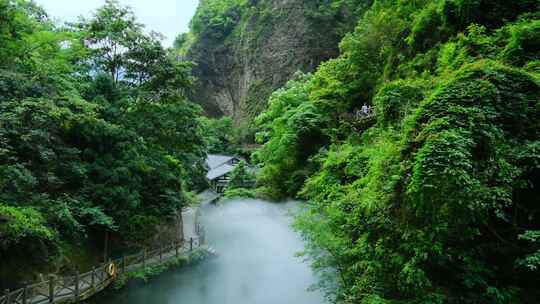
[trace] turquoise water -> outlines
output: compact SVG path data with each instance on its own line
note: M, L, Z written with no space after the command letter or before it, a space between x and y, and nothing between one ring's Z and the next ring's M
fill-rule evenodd
M147 303L157 304L166 303L213 304L271 304L279 303L312 304L325 303L321 293L307 291L311 284L316 283L316 279L308 265L299 258L295 257L295 253L303 249L303 244L298 236L289 226L291 220L289 214L298 203L274 204L259 200L232 200L220 206L203 208L202 222L207 232L207 240L217 252L218 256L196 265L168 272L152 280L148 284L140 283L131 284L122 291L107 295L95 301L100 304Z

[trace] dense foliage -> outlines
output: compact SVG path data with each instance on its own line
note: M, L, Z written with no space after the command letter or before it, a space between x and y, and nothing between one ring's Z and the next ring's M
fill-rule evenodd
M227 187L228 189L249 188L253 184L254 178L253 173L248 166L246 162L242 160L238 163L230 174L230 179L229 183Z
M108 235L118 243L133 245L147 239L158 225L174 218L181 207L189 203L187 192L204 185L204 159L206 147L199 118L200 108L186 101L184 94L191 81L189 64L177 61L176 57L162 47L157 34L146 34L144 28L138 24L131 10L111 0L95 12L94 16L70 25L55 25L43 10L29 1L0 0L0 270L0 285L12 285L21 279L29 279L36 270L50 270L32 266L49 265L52 269L71 263L69 254L73 248L90 241L93 247L101 248Z
M271 96L268 109L257 118L258 140L265 145L253 155L263 166L258 181L264 192L276 198L291 196L304 197L310 202L305 213L298 218L296 225L308 242L307 250L324 279L321 284L337 303L537 303L540 299L537 284L540 266L540 223L538 202L540 183L540 69L540 15L537 1L472 1L467 0L403 1L380 0L373 3L360 20L355 31L342 39L340 58L324 62L313 75L299 75ZM354 114L365 103L376 106L376 121L361 120Z
M243 159L235 167L229 176L230 180L226 188L223 196L225 199L241 197L242 198L254 198L260 195L258 194L254 188L255 184L255 176L254 169L250 167Z
M200 118L203 127L204 133L204 139L209 153L220 154L229 154L234 152L233 147L235 144L233 122L230 117L225 117L218 119L209 118L204 116Z

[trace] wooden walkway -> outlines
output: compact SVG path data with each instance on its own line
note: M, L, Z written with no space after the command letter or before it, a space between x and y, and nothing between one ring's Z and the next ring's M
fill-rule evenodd
M196 210L190 208L183 213L184 221L184 234L188 241L182 243L176 242L160 246L149 251L145 250L137 254L125 256L100 265L85 273L59 277L50 275L48 280L28 285L20 289L12 291L6 290L0 298L0 304L30 304L76 302L87 299L103 290L113 282L120 275L127 272L143 269L148 266L158 265L187 254L204 244L204 233L197 220ZM116 270L113 275L112 267Z
M200 201L201 206L203 206L214 202L218 200L222 195L216 192L211 189L208 189L202 192L197 195Z
M354 130L358 132L363 132L377 122L377 112L375 107L371 107L367 113L363 113L362 111L358 110L354 112L348 112L340 114L340 118L341 122L348 123L352 128Z

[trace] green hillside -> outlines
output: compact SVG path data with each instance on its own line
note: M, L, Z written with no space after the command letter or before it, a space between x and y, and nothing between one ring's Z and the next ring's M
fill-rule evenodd
M376 1L360 20L355 30L340 42L340 57L324 62L314 74L300 75L271 95L268 108L255 120L259 130L258 139L263 145L253 157L264 166L258 180L260 191L271 197L300 197L309 201L307 211L295 223L310 245L305 253L314 259L314 267L323 274L322 286L341 303L537 303L540 299L537 280L540 263L540 224L538 198L540 194L540 26L538 1L439 0L435 1ZM356 114L364 104L374 107L376 120L364 119Z

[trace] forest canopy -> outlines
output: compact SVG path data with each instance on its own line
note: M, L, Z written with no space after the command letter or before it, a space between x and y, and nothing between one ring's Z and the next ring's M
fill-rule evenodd
M190 32L177 37L173 50L162 47L160 34L146 30L130 8L109 0L89 17L67 24L56 24L41 7L28 0L0 0L0 261L0 288L11 288L36 278L38 273L70 272L73 262L92 265L103 252L132 250L152 242L161 226L175 220L183 207L193 202L193 193L206 187L204 159L207 153L236 153L243 144L258 148L249 158L257 164L256 190L251 169L243 162L231 173L226 197L261 196L277 200L296 198L307 202L293 225L307 242L303 254L322 278L318 285L333 303L353 304L472 303L476 304L539 303L540 247L540 9L539 0L331 0L293 1L253 0L202 0L190 25ZM220 105L245 114L217 119L202 117L202 108L190 102L195 88L216 93L222 103L237 95L245 97L241 104ZM303 30L289 36L289 21ZM304 67L309 73L291 72L290 67Z
M55 24L44 10L29 1L0 0L0 257L2 261L0 284L11 288L16 281L32 279L33 273L70 265L70 254L89 241L93 248L102 248L104 236L113 235L117 245L138 246L147 241L158 224L174 219L180 209L189 203L192 196L187 192L197 190L204 186L206 143L202 135L203 126L200 120L200 108L188 101L185 95L192 81L190 63L179 61L175 55L161 45L160 35L148 32L137 21L131 9L109 0L89 18L83 18L73 24ZM28 272L21 271L21 256Z
M373 3L359 21L355 31L345 36L340 45L341 54L338 58L325 62L312 74L300 74L270 97L268 108L256 120L258 141L264 145L252 156L263 167L258 179L260 191L273 198L298 197L308 200L306 209L294 224L309 244L305 252L324 279L320 285L336 303L537 303L540 299L537 284L540 267L540 224L538 200L540 196L540 124L540 87L539 72L540 48L539 5L537 1L480 1L458 0L420 1L381 1ZM373 108L375 119L363 116L360 111L364 104Z

